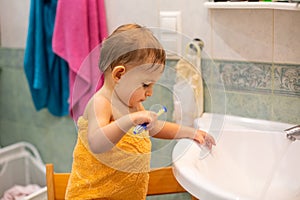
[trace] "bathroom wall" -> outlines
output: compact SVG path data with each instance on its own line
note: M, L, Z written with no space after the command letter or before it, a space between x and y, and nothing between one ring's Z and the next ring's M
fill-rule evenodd
M300 122L300 83L299 79L300 71L300 25L300 11L233 9L219 10L209 10L203 6L204 1L194 0L186 1L176 0L172 1L162 0L106 0L108 27L110 33L120 24L136 22L149 27L159 27L159 11L180 11L182 20L182 34L187 38L200 38L205 42L204 50L206 55L202 65L203 75L205 82L205 111L221 113L286 122L295 124ZM57 171L66 171L70 170L73 149L76 138L76 132L74 122L68 117L57 118L52 116L45 110L36 112L32 103L29 91L23 70L23 56L27 32L29 5L30 0L0 0L0 20L1 33L0 64L0 107L1 111L0 124L0 145L5 146L23 140L33 143L41 153L44 161L54 163ZM154 156L153 166L170 163L171 146L175 143L155 141L153 149L162 149L167 146L166 153ZM172 108L172 94L157 87L159 94L154 96L146 106L150 106L152 102L162 102ZM162 80L171 87L175 80L167 77L172 73L176 60L170 60L167 64L167 69ZM168 119L173 119L170 114ZM209 58L213 58L212 62Z
M200 38L205 42L204 49L207 58L213 58L214 62L207 62L202 67L204 78L210 89L206 86L205 105L205 112L218 112L241 116L293 123L299 123L300 119L300 82L300 40L298 36L300 32L300 11L263 9L208 9L203 6L204 1L192 0L188 2L177 0L170 2L166 0L143 1L131 0L127 1L114 0L106 1L109 30L111 31L122 23L135 22L151 27L159 27L159 11L180 11L182 20L182 36L192 39L196 37Z
M211 33L212 31L211 55L215 60L215 66L222 84L224 86L226 95L226 113L236 115L278 121L293 123L300 123L300 56L300 39L296 36L300 34L300 11L276 10L254 10L214 9L210 11L211 17ZM218 79L215 84L220 84Z

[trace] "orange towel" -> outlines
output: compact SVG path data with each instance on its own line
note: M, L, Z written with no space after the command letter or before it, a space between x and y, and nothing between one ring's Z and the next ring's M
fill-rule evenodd
M81 117L78 119L78 126L79 130L78 139L73 155L74 160L73 161L72 170L67 189L66 195L66 199L70 199L74 200L79 199L130 199L128 200L137 199L141 200L146 198L148 184L150 165L151 142L149 138L148 132L144 131L142 134L136 135L132 133L132 129L121 139L113 149L108 152L100 154L93 154L89 149L87 141L87 131L88 121Z

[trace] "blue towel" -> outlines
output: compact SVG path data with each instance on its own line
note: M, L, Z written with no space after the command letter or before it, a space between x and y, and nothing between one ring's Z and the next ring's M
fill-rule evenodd
M69 96L69 70L67 62L55 54L52 49L52 40L56 11L57 0L31 0L28 32L27 41L24 58L24 69L30 89L32 98L36 109L39 110L47 107L50 113L56 116L63 116L69 114L68 108L69 106L68 100Z

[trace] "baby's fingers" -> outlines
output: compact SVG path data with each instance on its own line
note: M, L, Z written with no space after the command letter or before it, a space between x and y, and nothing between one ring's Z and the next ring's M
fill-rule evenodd
M210 150L214 144L215 146L216 144L216 143L214 139L211 135L208 134L204 136L205 144Z

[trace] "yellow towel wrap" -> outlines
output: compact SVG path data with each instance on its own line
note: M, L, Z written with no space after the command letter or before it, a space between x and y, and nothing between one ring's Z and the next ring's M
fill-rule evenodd
M149 176L150 165L151 143L148 132L144 131L143 133L136 135L132 133L133 129L126 133L122 139L118 142L116 146L106 153L94 154L90 151L87 140L87 135L88 121L81 116L78 120L78 139L73 154L73 159L72 170L66 192L66 199L75 200L92 199L127 200L141 200L146 198Z

